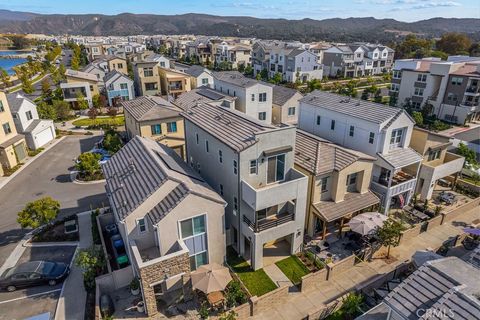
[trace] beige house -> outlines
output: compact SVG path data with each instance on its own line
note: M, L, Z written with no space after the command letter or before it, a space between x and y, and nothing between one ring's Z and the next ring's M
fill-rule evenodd
M65 101L71 102L74 106L77 104L79 95L82 95L88 103L90 107L93 105L92 100L93 96L100 94L98 83L99 85L99 80L97 75L85 72L67 69L65 73L66 78L66 82L61 83L60 87L62 90Z
M25 137L21 134L17 134L16 128L12 117L6 95L2 92L0 92L0 124L3 128L0 128L0 176L4 176L4 169L10 169L14 167L27 157L27 151Z
M162 98L157 96L144 96L128 101L123 101L121 104L124 110L126 131L129 138L133 138L138 135L139 136L153 139L173 149L180 157L185 158L184 120L180 115L181 109Z
M126 75L128 75L127 62L127 60L116 56L109 56L107 59L108 64L108 68L109 72L116 70Z
M181 93L190 91L192 88L191 83L191 79L190 75L184 73L179 71L159 67L159 72L161 85L161 89L162 95L166 95L170 97L170 96L174 98L178 97Z
M447 149L452 143L452 138L440 134L416 127L415 126L409 146L423 156L423 160L420 169L415 193L419 194L421 199L430 199L438 182L443 180L445 184L449 184L445 178L449 176L455 176L455 180L462 169L465 161L464 157L448 152Z
M158 63L154 61L139 61L133 64L134 74L134 80L136 92L136 96L149 95L156 95L161 93L161 89L159 72Z
M299 100L304 97L300 92L294 89L283 86L276 85L273 87L272 110L272 123L275 124L285 123L286 124L297 124L298 120Z
M106 180L106 190L116 223L123 240L134 275L140 280L140 285L147 315L151 317L157 313L160 301L171 301L183 295L185 299L191 292L189 273L202 265L210 263L224 264L225 256L224 208L226 204L220 196L211 189L209 185L172 150L150 139L136 136L117 153L102 167Z
M373 211L381 201L369 188L375 158L357 151L345 148L301 130L297 130L295 149L295 168L308 177L307 211L305 224L307 233L310 237L320 233L323 239L335 230L341 233L343 227L350 218L363 211Z

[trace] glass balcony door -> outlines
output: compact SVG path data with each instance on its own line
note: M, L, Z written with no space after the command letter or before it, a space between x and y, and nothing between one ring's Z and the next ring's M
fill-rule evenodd
M285 154L280 154L282 155L273 156L268 158L267 163L267 184L273 183L276 182L283 181L285 177Z

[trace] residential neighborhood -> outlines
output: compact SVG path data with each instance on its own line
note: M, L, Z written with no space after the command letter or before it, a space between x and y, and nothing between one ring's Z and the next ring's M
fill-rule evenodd
M0 16L0 63L12 60L12 66L0 66L0 319L51 320L149 319L288 320L480 319L480 62L477 36L474 32L427 29L425 33L401 30L401 21L382 19L390 28L364 31L365 18L343 18L343 35L337 34L335 19L316 20L303 13L304 26L279 11L279 19L262 19L248 15L249 4L235 4L235 16L200 14L157 15L158 11L147 4L135 4L151 12L116 14L114 9L98 9L88 22L82 15L29 13L5 10L8 20ZM54 30L59 15L71 24L64 30ZM291 5L254 4L266 11ZM474 29L478 19L467 19ZM371 4L363 4L376 16ZM348 29L353 22L359 31ZM315 23L326 22L322 30ZM131 0L123 5L131 10Z

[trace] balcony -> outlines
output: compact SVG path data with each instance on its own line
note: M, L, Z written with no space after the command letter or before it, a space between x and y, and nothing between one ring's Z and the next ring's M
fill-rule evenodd
M451 175L461 171L463 167L465 161L463 157L449 152L447 152L444 159L439 159L427 162L422 164L419 176L425 179L427 178L432 181L435 181Z
M295 214L288 212L283 213L264 219L258 220L254 224L247 216L243 215L243 221L248 225L250 229L257 233L264 231L295 220Z
M390 188L390 195L393 196L414 188L416 183L417 178L403 171L397 171L392 178L391 186L388 189L388 177L384 176L374 176L372 180L372 184L371 189L374 191L385 195Z
M247 181L242 180L241 184L242 192L242 198L250 207L256 211L273 206L277 204L290 201L297 198L299 190L306 190L307 184L307 177L295 169L290 169L285 176L285 180L266 185L262 184L255 186L250 185Z
M170 82L168 86L169 91L181 91L183 90L183 86L181 81L177 81L173 82Z
M466 88L465 95L480 95L479 88L478 86L470 86Z

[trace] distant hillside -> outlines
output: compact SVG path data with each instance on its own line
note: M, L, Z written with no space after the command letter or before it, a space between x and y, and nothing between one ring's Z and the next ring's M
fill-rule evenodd
M296 20L276 19L262 19L250 17L226 17L201 14L167 15L133 14L126 13L112 16L91 14L83 15L47 15L2 11L0 13L0 32L58 34L105 35L162 34L196 34L226 36L236 36L309 41L317 40L336 41L368 41L375 42L392 40L396 35L388 30L393 30L404 33L413 32L436 38L446 31L452 31L468 33L473 39L480 39L480 19L463 19L437 18L410 23L402 22L391 19L359 18L315 20L311 19Z

